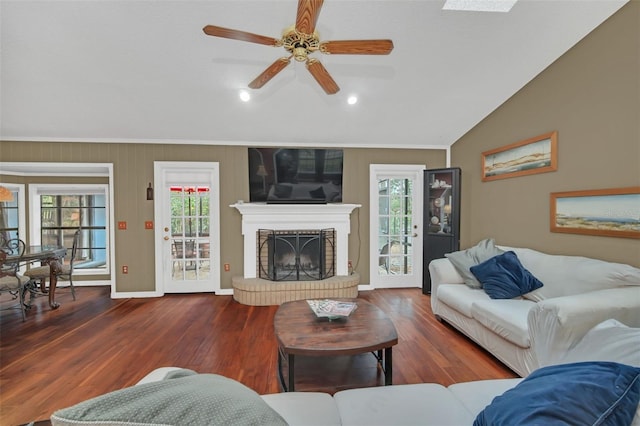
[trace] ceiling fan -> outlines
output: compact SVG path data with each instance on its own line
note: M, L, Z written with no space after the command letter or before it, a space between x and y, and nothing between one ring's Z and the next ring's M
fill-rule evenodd
M393 42L387 39L357 40L320 41L319 36L315 30L317 20L324 0L299 0L295 25L285 30L280 39L273 38L238 30L230 29L212 25L204 26L203 31L208 35L284 48L291 55L279 58L250 83L249 87L253 89L259 89L287 66L292 58L299 62L305 62L306 67L315 79L327 94L336 94L340 89L326 69L318 59L308 56L317 51L326 54L355 54L378 55L389 54L393 48Z

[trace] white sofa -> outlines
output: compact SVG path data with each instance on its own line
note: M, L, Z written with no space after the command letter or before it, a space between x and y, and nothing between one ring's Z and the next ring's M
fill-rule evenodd
M289 425L316 425L320 426L343 425L382 425L387 426L418 425L471 425L476 416L493 398L516 385L521 379L500 379L454 384L448 387L432 383L408 384L354 389L339 391L333 396L327 393L315 392L295 392L261 395L262 399L285 419ZM138 384L142 384L163 379L175 367L167 367L154 370L142 379Z
M480 413L516 416L519 421L506 417L492 424L548 424L549 415L557 425L563 417L567 424L583 424L578 419L583 416L597 416L600 421L607 416L627 415L626 421L609 417L602 423L592 422L587 424L628 424L640 426L640 350L640 328L632 328L613 320L606 320L587 332L573 348L557 361L558 367L570 371L576 365L591 384L572 381L565 376L550 377L540 374L554 367L542 369L525 379L503 379L458 383L447 387L431 383L407 384L344 390L333 394L314 392L296 392L259 395L235 381L218 376L234 385L225 389L225 382L214 381L214 385L185 392L175 379L167 379L168 374L179 372L196 373L174 367L154 369L133 387L114 392L54 413L51 419L53 425L137 424L240 424L273 425L277 424L302 425L386 425L472 425ZM587 361L611 361L624 364L626 385L621 375L614 375L609 387L605 387L603 376L596 376L595 366ZM251 404L238 406L233 399L239 396L234 387L239 387ZM229 418L226 423L211 420L210 416L221 414ZM173 394L166 393L174 381L179 389ZM519 398L504 406L505 397L515 395ZM540 407L541 396L548 399L550 405ZM203 405L207 408L197 417L192 417ZM135 388L147 390L134 397ZM598 405L598 411L592 412L592 405ZM148 387L163 384L168 386L154 388ZM209 375L194 375L185 379ZM539 386L548 389L537 392ZM167 416L178 420L167 420Z
M433 313L440 319L452 325L491 353L523 378L539 367L553 364L564 356L595 325L611 317L631 327L640 327L640 269L628 265L576 256L551 255L530 249L497 246L498 252L513 251L523 267L543 283L541 288L512 299L493 299L481 288L473 288L466 282L459 264L457 269L448 257L434 260L429 265L432 287L431 302ZM484 244L491 244L493 240L484 240Z

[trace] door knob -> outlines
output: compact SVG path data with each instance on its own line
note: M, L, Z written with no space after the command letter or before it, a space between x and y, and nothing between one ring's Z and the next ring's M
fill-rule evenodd
M167 228L166 226L164 229L165 232L168 232L169 230L168 226Z
M411 236L414 237L418 237L418 235L419 234L415 233Z
M168 236L165 236L164 239L166 241L170 239Z

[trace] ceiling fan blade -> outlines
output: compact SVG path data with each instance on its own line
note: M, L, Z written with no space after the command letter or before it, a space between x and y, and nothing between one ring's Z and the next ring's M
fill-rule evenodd
M307 68L315 79L317 81L327 94L335 94L340 90L338 86L326 69L318 60L311 58L306 63Z
M243 31L225 28L211 25L207 25L202 29L207 35L231 39L255 43L273 46L279 45L280 40L270 37L255 34Z
M298 0L298 6L295 27L296 31L305 34L313 34L323 2L323 0Z
M320 51L329 54L355 54L378 55L382 55L389 54L393 49L393 41L386 39L381 39L377 40L352 40L330 41L322 42L320 45Z
M284 57L278 59L266 69L248 85L253 89L258 89L265 85L269 81L276 75L286 67L290 62L290 58Z

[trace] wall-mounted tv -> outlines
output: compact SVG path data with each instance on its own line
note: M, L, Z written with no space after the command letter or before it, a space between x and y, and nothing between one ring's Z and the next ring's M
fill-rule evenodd
M261 202L287 204L299 203L304 204L331 203L342 202L343 154L343 149L308 149L286 148L249 148L248 156L249 162L250 202Z

